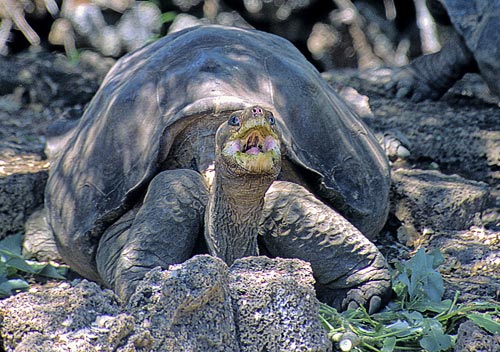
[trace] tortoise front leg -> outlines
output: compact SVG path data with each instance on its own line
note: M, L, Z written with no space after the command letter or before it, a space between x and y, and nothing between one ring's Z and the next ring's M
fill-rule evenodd
M157 266L168 268L169 265L183 262L191 257L197 241L202 234L204 212L208 197L207 189L200 174L190 170L172 170L161 172L152 180L142 204L131 210L105 232L99 243L96 257L97 267L100 275L105 284L113 289L124 300L128 299L135 289L138 283L148 271Z
M358 230L344 218L325 204L320 201L311 193L301 186L290 182L276 181L266 194L260 237L264 250L274 257L297 258L310 262L315 276L318 299L339 309L344 309L361 305L366 307L370 313L377 311L387 299L390 292L390 275L385 259L375 246Z
M418 102L429 99L436 100L446 93L465 73L472 72L478 72L477 64L472 54L467 47L464 41L457 33L453 33L440 51L436 53L421 56L417 58L409 64L395 71L393 76L386 86L389 89L395 91L398 98L407 97L413 101Z

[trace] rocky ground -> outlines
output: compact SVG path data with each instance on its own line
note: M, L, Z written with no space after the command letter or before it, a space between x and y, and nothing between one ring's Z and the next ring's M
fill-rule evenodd
M461 291L460 301L500 300L500 109L493 99L485 94L482 82L475 76L468 77L438 102L412 103L403 99L396 99L383 87L388 72L380 71L362 74L356 71L331 71L324 75L353 105L368 124L379 133L396 130L407 139L411 155L403 160L394 160L393 167L392 209L388 224L378 239L378 244L390 262L407 258L418 248L440 248L447 260L441 267L449 298L457 289ZM62 116L66 118L78 118L114 60L101 58L91 53L82 53L79 65L69 63L65 57L43 51L28 51L0 60L0 238L23 231L27 219L42 203L42 193L49 166L44 154L44 135L48 125ZM114 312L116 308L110 303L109 309Z
M437 102L413 103L404 99L396 99L384 88L388 78L388 70L378 70L370 72L360 73L356 71L328 72L325 76L355 108L371 128L380 134L390 132L405 139L412 154L405 160L397 160L393 163L392 210L385 233L379 235L379 241L389 258L400 259L404 252L389 250L395 246L406 245L410 252L418 248L439 248L448 259L442 269L450 296L454 290L460 290L464 294L462 299L489 298L499 300L500 290L500 109L479 76L475 75L467 76Z
M222 260L206 255L201 255L163 271L157 268L148 273L126 305L122 306L110 290L104 290L94 283L84 280L31 290L0 302L3 319L1 328L3 345L6 351L47 352L118 351L122 352L143 351L249 351L331 351L332 345L318 319L319 309L318 302L314 295L312 271L309 265L300 260L274 259L263 257L250 257L238 260L229 268Z

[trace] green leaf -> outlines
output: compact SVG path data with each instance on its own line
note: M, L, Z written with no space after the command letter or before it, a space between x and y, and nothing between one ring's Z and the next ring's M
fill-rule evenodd
M11 279L0 284L0 296L3 297L12 295L13 291L27 289L30 285L25 281L21 279Z
M411 260L410 266L412 271L412 275L411 279L416 290L424 293L426 297L435 302L440 301L444 291L443 281L440 273L434 270L441 261L442 256L437 256L436 252L427 255L424 250L421 248Z
M409 326L408 322L404 321L398 319L397 321L386 326L386 328L392 331L396 331L409 328Z
M58 279L66 279L64 275L66 274L67 270L65 267L57 268L49 264L46 264L37 274L42 275L46 277Z
M434 271L427 274L424 280L423 289L427 297L433 302L440 302L442 297L444 293L444 289L443 280L441 274Z
M394 291L398 294L398 300L390 302L380 313L368 315L365 309L361 308L349 310L339 313L332 308L325 306L320 309L320 313L323 319L328 322L329 336L337 336L340 331L351 330L357 334L363 341L361 345L356 347L356 351L377 351L392 352L396 350L424 350L428 352L438 352L451 350L456 337L446 334L453 330L462 317L466 317L492 334L500 334L500 323L494 320L499 316L500 308L497 304L485 302L477 302L457 304L458 291L453 300L441 300L443 287L442 277L436 268L444 259L438 251L428 254L421 250L416 253L414 257L404 263L395 263L396 269L392 273Z
M439 265L443 264L445 260L443 255L442 254L439 250L440 249L435 249L434 251L429 254L430 255L432 256L433 260L433 268L435 269L439 267Z
M452 340L450 335L444 334L441 324L437 320L430 318L426 318L423 322L424 331L422 339L420 341L420 346L429 352L433 352L446 351L452 347Z
M63 279L67 269L63 267L57 268L50 264L27 261L21 255L22 238L21 234L16 234L7 237L0 241L0 296L10 296L14 291L28 288L28 283L24 280L18 278L20 272L42 275L53 278Z
M414 256L403 264L396 266L398 274L394 280L393 284L396 292L401 300L405 300L405 294L407 293L409 300L408 306L411 307L411 305L418 301L426 301L439 302L444 292L444 287L442 278L439 272L434 269L442 262L442 255L438 252L434 252L430 254L426 254L424 250L420 249Z
M8 275L8 269L4 261L0 261L0 278L5 277Z
M406 337L411 336L409 335L417 334L423 330L420 326L420 321L415 322L410 320L410 322L403 320L398 319L396 322L386 325L385 328L386 331L383 333L389 333L395 337L399 338Z
M445 300L436 302L430 301L422 301L416 302L412 304L411 308L422 313L427 312L440 313L446 311L450 308L452 304L452 300Z
M6 237L0 241L0 249L3 250L12 255L21 256L22 244L22 236L21 232L16 234L12 235Z
M422 325L424 320L426 319L424 317L420 312L416 311L402 311L401 314L413 325Z
M410 291L410 284L411 286L410 280L406 271L405 269L405 272L403 272L399 275L397 279L403 286L404 287L406 287L406 291ZM411 293L409 292L410 296L413 294L413 290Z
M172 22L175 18L177 15L177 13L173 11L169 11L161 14L160 20L162 24Z
M490 315L486 314L473 313L469 313L465 315L468 318L476 324L487 331L492 334L496 334L500 335L500 323L497 322L492 319Z
M396 345L396 338L394 337L389 337L384 339L383 346L381 350L381 352L393 352Z
M6 265L10 266L15 269L29 273L35 274L36 272L22 257L12 256L5 261ZM4 251L0 250L0 253L4 254Z

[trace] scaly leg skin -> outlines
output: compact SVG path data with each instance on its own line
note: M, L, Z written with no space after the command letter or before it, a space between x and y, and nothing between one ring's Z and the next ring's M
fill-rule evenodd
M275 181L266 194L260 237L261 243L269 255L274 257L297 258L310 262L315 276L318 299L338 309L354 308L358 306L365 306L370 313L379 310L387 300L390 293L390 275L385 259L375 246L358 230L344 218L318 199L303 187L289 182Z
M157 266L165 268L172 264L181 263L191 257L197 240L202 236L203 217L208 198L208 192L201 175L191 170L172 170L161 172L151 181L143 203L127 213L104 233L99 243L96 258L98 271L105 284L116 292L119 297L126 301L135 290L138 283L148 271Z
M419 102L425 100L436 100L440 98L453 86L455 82L462 78L465 73L472 72L478 72L477 64L472 54L467 47L463 39L458 34L454 33L439 52L418 57L408 65L396 70L390 82L386 85L386 89L395 91L397 98L408 97L414 102Z

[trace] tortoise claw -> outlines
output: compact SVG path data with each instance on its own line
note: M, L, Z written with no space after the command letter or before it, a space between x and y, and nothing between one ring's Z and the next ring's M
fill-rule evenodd
M370 299L370 300L366 307L368 314L372 314L378 312L381 308L383 303L383 299L379 296L375 296ZM348 310L355 309L359 308L360 306L357 301L352 301L348 303L347 308Z
M371 314L372 314L380 310L381 307L383 302L382 298L378 296L375 296L371 298L370 301L368 308L368 313Z
M369 281L366 285L352 289L348 291L345 299L343 300L342 305L343 309L356 309L362 306L366 309L369 314L372 314L380 310L388 299L388 292L387 288L388 282L384 280L378 281Z
M394 161L397 159L408 159L411 154L411 143L400 131L396 130L385 131L384 136L380 138L380 142L389 160Z

